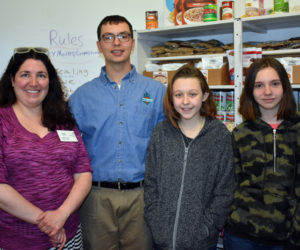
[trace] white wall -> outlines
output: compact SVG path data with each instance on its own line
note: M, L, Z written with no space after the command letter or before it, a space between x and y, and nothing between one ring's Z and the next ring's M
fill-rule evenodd
M116 14L125 16L132 24L134 29L145 29L145 11L150 10L157 10L159 14L159 23L162 27L164 0L70 0L0 0L0 74L2 74L6 67L15 47L30 46L40 46L49 48L51 59L64 81L69 93L75 90L78 86L91 79L99 75L100 68L104 63L103 58L98 54L96 44L97 37L96 32L97 27L102 18L107 15Z

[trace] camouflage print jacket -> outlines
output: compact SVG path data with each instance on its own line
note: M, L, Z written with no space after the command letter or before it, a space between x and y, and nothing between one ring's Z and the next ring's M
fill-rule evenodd
M228 232L239 237L248 239L265 244L284 244L288 242L296 245L300 245L300 205L298 206L300 199L300 117L297 116L291 119L283 121L276 130L260 119L253 121L245 121L234 129L233 134L233 145L235 157L235 164L236 188L233 204L226 228Z

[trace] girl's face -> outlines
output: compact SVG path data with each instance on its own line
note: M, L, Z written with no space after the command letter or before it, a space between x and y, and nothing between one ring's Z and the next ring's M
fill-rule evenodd
M40 108L42 105L43 100L44 100L48 93L49 85L49 79L48 72L45 66L42 61L33 59L27 59L20 67L15 76L12 80L12 84L16 97L16 104L21 105L27 108Z
M254 99L258 103L262 116L267 112L272 112L276 115L282 100L283 94L283 88L278 74L272 67L268 67L259 71L256 77L253 92Z
M203 95L200 85L199 79L194 77L192 78L179 78L174 82L173 87L173 101L175 110L180 114L181 119L186 120L192 120L199 119L200 115L200 111L202 104L208 97L209 93L204 93Z

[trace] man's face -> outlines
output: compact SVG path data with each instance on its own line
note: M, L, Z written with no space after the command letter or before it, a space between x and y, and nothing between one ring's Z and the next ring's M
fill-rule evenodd
M133 38L131 38L131 33L128 24L124 22L117 24L112 24L108 23L103 25L101 28L101 36L100 34L101 39L97 43L98 48L100 53L103 53L106 63L112 64L125 63L130 63L130 56L131 52L134 48L135 42ZM117 35L125 33L125 38L128 33L130 36L128 41L122 41L123 39L120 40ZM109 40L102 37L109 34L112 39Z

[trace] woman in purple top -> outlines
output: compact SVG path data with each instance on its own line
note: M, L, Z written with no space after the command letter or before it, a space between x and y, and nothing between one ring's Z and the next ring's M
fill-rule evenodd
M26 47L16 49L0 81L0 249L11 250L20 249L41 250L48 249L52 247L62 249L82 249L81 235L79 217L77 210L90 190L91 184L91 168L88 156L79 132L65 100L61 82L54 67L48 57L47 49Z

